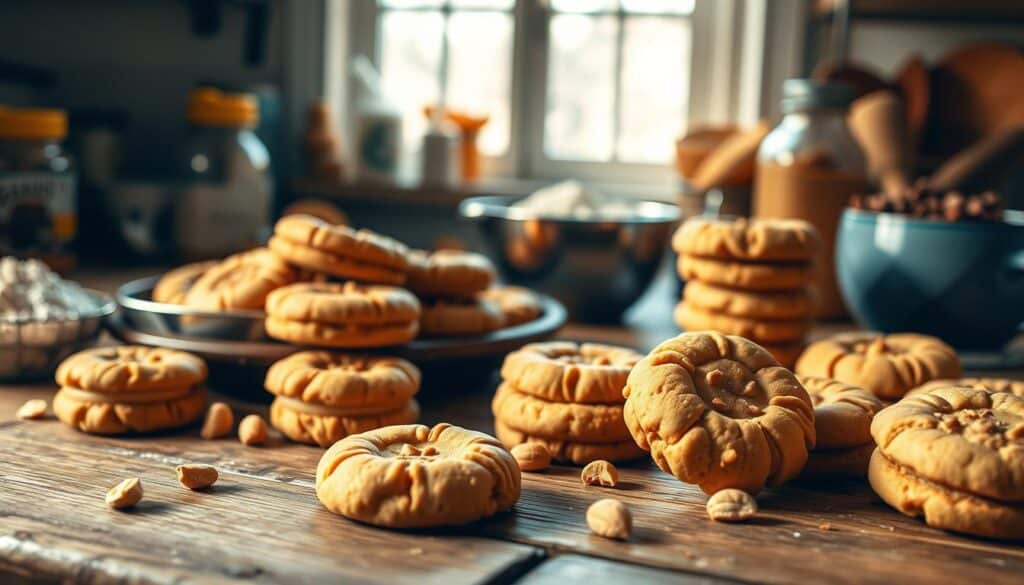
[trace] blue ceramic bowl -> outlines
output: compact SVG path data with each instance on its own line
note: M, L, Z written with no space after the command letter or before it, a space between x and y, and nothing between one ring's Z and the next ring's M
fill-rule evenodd
M876 213L848 209L843 213L837 238L836 263L841 290L848 306L857 320L867 328L886 332L907 331L935 335L961 350L998 350L1016 335L1024 315L1024 213L1008 211L1003 223L969 222L954 223L915 219L896 214Z

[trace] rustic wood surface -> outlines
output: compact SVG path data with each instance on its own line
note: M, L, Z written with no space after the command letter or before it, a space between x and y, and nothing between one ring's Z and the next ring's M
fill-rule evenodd
M0 582L175 583L179 582L566 583L591 581L653 583L787 582L876 583L940 582L1019 583L1024 570L1024 546L949 535L892 511L860 482L825 485L791 484L758 497L763 511L754 522L736 525L711 523L704 514L704 495L644 462L622 467L622 483L617 489L581 486L576 468L556 466L545 472L524 474L523 497L512 511L470 527L455 530L402 532L374 529L330 514L320 506L313 493L313 475L321 450L275 439L263 448L245 447L232 438L204 442L195 428L143 437L111 438L82 435L53 420L17 421L13 413L28 398L50 398L56 388L51 383L0 386ZM491 430L489 400L495 381L469 393L422 396L424 424L446 421L486 431ZM628 543L591 536L583 519L587 505L602 497L618 497L629 505L634 515L635 535ZM628 327L566 327L562 336L629 344L645 349L674 332L662 318ZM141 477L147 497L136 510L121 513L107 508L103 500L107 488L130 476ZM184 462L210 463L221 471L221 481L209 491L192 492L177 485L173 467ZM233 400L237 412L266 412L264 405ZM88 284L110 287L107 280Z

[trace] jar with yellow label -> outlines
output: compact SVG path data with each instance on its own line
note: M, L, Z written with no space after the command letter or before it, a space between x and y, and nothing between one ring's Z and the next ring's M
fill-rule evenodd
M72 245L77 231L77 210L76 177L72 160L63 149L62 142L68 133L67 115L63 110L7 107L0 105L0 255L41 258L57 271L64 272L73 268L75 261Z

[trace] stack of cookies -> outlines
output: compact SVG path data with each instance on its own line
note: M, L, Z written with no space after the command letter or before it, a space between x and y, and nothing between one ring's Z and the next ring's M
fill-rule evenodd
M678 268L680 276L687 281L682 300L675 309L675 321L687 331L710 330L744 337L763 345L783 366L792 367L804 345L804 339L811 326L815 305L815 297L810 284L813 272L813 262L821 246L820 236L811 224L798 220L739 219L731 221L698 217L686 221L673 236L673 247L679 254Z
M303 351L291 355L273 364L266 375L265 389L276 396L269 411L272 425L293 441L326 447L347 436L390 425L414 423L419 416L419 407L414 398L420 387L420 372L414 365L404 359L382 356L354 355L321 351Z
M407 286L420 300L422 306L420 322L420 333L425 337L480 335L497 330L506 325L501 305L481 295L492 285L496 277L496 272L491 262L484 256L470 252L451 250L440 250L432 252L413 250L408 255L409 264Z
M570 342L548 342L527 345L507 356L501 369L502 381L492 401L496 435L508 447L529 442L544 444L554 459L581 465L599 459L612 461L634 459L644 454L633 441L623 418L623 388L632 367L642 356L630 349L598 344L578 344Z
M865 389L827 378L797 375L799 380L807 391L814 406L816 443L800 476L814 478L849 477L863 479L866 475L869 461L875 445L870 433L870 428L873 418L885 405L880 399Z

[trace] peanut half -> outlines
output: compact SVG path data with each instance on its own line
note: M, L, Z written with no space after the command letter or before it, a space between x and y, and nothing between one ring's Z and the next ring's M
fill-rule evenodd
M215 467L209 465L199 464L184 464L176 467L176 471L178 480L181 485L192 490L197 490L209 487L217 481L219 475Z
M109 490L106 496L106 503L111 507L115 509L122 509L136 505L143 498L143 490L140 478L130 478L124 480Z
M586 465L581 472L581 480L584 485L598 485L606 487L614 487L618 484L619 474L617 468L611 463L605 460L595 460Z
M599 500L590 506L586 513L586 521L592 532L605 538L627 540L632 532L632 518L628 508L619 500L607 498Z
M551 462L551 455L548 449L542 444L529 442L516 445L510 451L517 462L521 471L537 471L545 469L549 467Z
M27 401L17 410L16 415L18 419L25 420L36 420L44 418L47 412L48 406L46 401L41 399L32 399Z
M266 423L262 417L254 413L243 418L239 425L238 433L239 439L244 445L251 446L257 446L265 444L268 438L268 428Z
M729 488L718 491L709 498L706 504L707 515L714 521L727 522L738 522L750 519L757 513L758 509L755 499L750 495L742 490Z
M200 434L203 439L210 440L226 436L231 433L234 421L234 416L230 406L223 402L216 402L211 404L207 412Z

